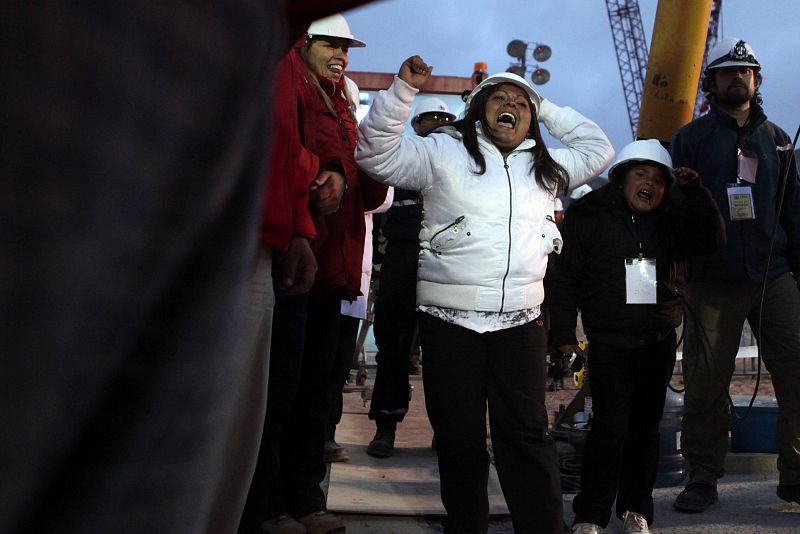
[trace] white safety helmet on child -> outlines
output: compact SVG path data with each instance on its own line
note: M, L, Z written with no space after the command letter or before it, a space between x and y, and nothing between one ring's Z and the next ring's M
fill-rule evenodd
M674 179L674 174L671 157L669 153L661 144L657 139L647 139L645 140L638 140L631 143L622 148L618 155L617 159L608 171L609 181L621 181L625 178L620 171L622 171L632 163L649 163L657 165L665 172L666 185L670 185Z
M475 96L485 89L492 86L500 84L509 83L516 85L526 92L533 106L537 116L542 99L539 94L535 91L525 79L515 74L508 72L502 72L488 77L475 87L466 99L465 110L465 115L468 111L471 103Z
M307 31L307 37L310 39L316 37L334 37L349 40L351 48L362 47L366 47L366 43L354 37L345 18L340 14L335 14L312 22Z
M716 43L708 53L706 72L718 68L741 66L750 67L759 71L760 65L753 49L750 45L743 40L733 37L723 39Z

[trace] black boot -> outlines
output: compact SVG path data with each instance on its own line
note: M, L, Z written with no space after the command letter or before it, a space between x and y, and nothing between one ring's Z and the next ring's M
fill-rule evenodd
M683 491L679 494L674 503L674 508L679 511L684 512L703 512L712 504L716 503L718 499L717 487L700 483L689 483Z
M366 451L370 456L382 458L390 457L393 453L395 437L395 426L379 426L373 439L368 446Z
M800 484L795 484L791 485L787 484L779 484L777 490L777 496L784 500L788 502L794 502L800 504Z

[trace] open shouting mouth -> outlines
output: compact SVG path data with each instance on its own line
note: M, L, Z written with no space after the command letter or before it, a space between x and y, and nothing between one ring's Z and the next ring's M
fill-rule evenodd
M512 129L516 126L517 119L514 115L508 112L503 112L498 116L497 121L497 126L503 128Z

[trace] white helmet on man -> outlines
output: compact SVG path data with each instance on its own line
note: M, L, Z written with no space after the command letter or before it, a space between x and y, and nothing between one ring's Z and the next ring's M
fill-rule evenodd
M625 168L628 164L638 162L655 164L661 167L664 171L667 185L671 184L674 178L674 174L671 157L669 153L661 144L657 139L647 139L645 140L638 140L631 143L622 148L618 155L617 159L608 171L609 180L611 182L624 180L624 176L620 175L619 171Z
M719 68L739 66L750 67L757 70L761 68L753 49L750 45L743 40L736 38L730 37L717 42L708 53L708 60L706 71Z
M501 72L488 77L475 87L471 92L467 98L465 106L465 115L468 111L471 103L475 96L485 89L491 86L500 84L509 83L516 85L526 92L532 103L537 116L542 98L530 85L525 79L513 73L507 72Z
M454 120L456 118L454 114L450 113L448 106L442 99L435 97L430 97L422 100L418 103L415 109L414 119L426 113L435 113L449 116L450 120Z
M339 13L312 22L307 31L307 38L320 37L332 37L350 40L350 47L366 47L366 43L354 37L345 18Z

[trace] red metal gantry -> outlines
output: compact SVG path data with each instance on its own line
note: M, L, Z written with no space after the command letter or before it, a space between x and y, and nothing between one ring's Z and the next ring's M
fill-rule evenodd
M635 140L648 57L648 49L639 8L638 1L634 0L605 0L620 73L630 124L632 136Z
M722 0L712 0L712 5L707 36L701 71L701 76L707 65L708 52L716 43L718 39L719 23L722 6ZM698 83L698 90L694 108L694 112L693 116L696 118L707 110L707 103Z

